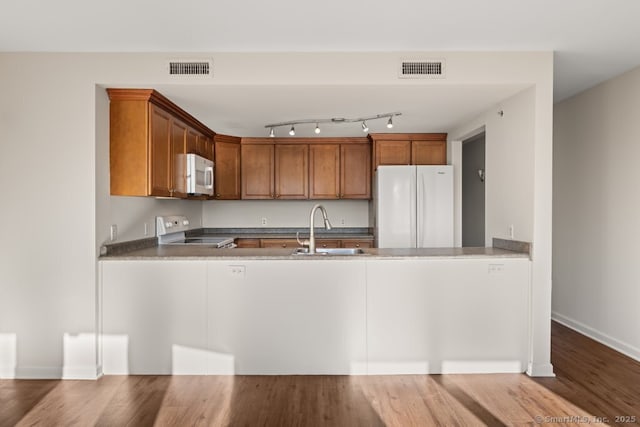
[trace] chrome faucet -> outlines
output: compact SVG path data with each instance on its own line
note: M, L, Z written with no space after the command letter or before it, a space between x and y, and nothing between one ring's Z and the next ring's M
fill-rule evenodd
M326 230L330 230L332 227L328 218L326 210L322 205L316 203L311 210L310 215L310 224L309 239L302 241L299 238L299 233L296 233L296 237L300 245L304 246L308 246L310 255L316 253L315 239L314 226L314 217L317 209L321 209L320 210L323 216L324 226Z

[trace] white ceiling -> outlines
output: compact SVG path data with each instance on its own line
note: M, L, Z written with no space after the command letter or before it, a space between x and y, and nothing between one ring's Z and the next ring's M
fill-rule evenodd
M267 137L266 124L299 119L327 119L337 117L354 118L398 111L403 113L394 119L394 130L400 132L447 132L453 127L471 120L481 112L522 90L525 86L507 85L484 85L403 87L393 86L321 86L290 87L256 86L188 87L173 85L155 87L163 94L219 133L244 136ZM321 136L366 136L359 123L320 124ZM369 133L390 132L386 127L386 119L368 120ZM314 135L315 124L296 125L296 136L308 137ZM289 127L276 128L276 136L287 136Z
M272 51L284 52L349 51L510 51L553 50L555 54L554 89L557 102L640 64L640 0L486 0L479 2L458 0L436 1L414 0L328 0L312 2L297 0L184 0L177 2L162 0L112 0L99 2L82 0L22 0L3 3L0 14L0 51L129 52L249 52ZM180 91L167 87L164 93L217 131L252 135L265 123L315 117L361 116L397 110L406 113L403 131L435 129L444 129L497 100L496 96L513 93L515 88L492 88L465 88L465 94L453 87L444 99L437 88L425 88L420 96L398 89L377 88L373 91L340 89L341 99L339 106L313 88L274 92L268 88L243 89L245 104L235 103L219 89L207 94L181 86ZM430 101L435 95L451 106L443 108ZM414 116L410 112L421 107L422 114Z

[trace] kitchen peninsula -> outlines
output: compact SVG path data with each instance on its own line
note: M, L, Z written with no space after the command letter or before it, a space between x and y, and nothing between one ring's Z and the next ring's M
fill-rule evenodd
M293 255L291 248L251 249L214 249L204 246L155 246L100 258L103 367L104 374L387 374L524 372L528 361L530 262L528 254L496 248L393 249L363 249L364 254L351 256Z

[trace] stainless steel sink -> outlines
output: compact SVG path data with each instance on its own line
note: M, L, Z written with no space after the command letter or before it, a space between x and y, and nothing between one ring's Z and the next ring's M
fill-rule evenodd
M346 256L359 255L365 255L366 253L360 248L317 248L315 253L309 253L308 248L296 248L293 253L293 255L321 255L325 256L330 255Z

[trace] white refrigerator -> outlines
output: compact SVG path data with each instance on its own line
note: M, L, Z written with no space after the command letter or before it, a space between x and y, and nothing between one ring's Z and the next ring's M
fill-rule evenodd
M378 166L374 187L374 223L377 248L421 248L454 247L453 226L454 218L453 167L449 165L435 166Z

